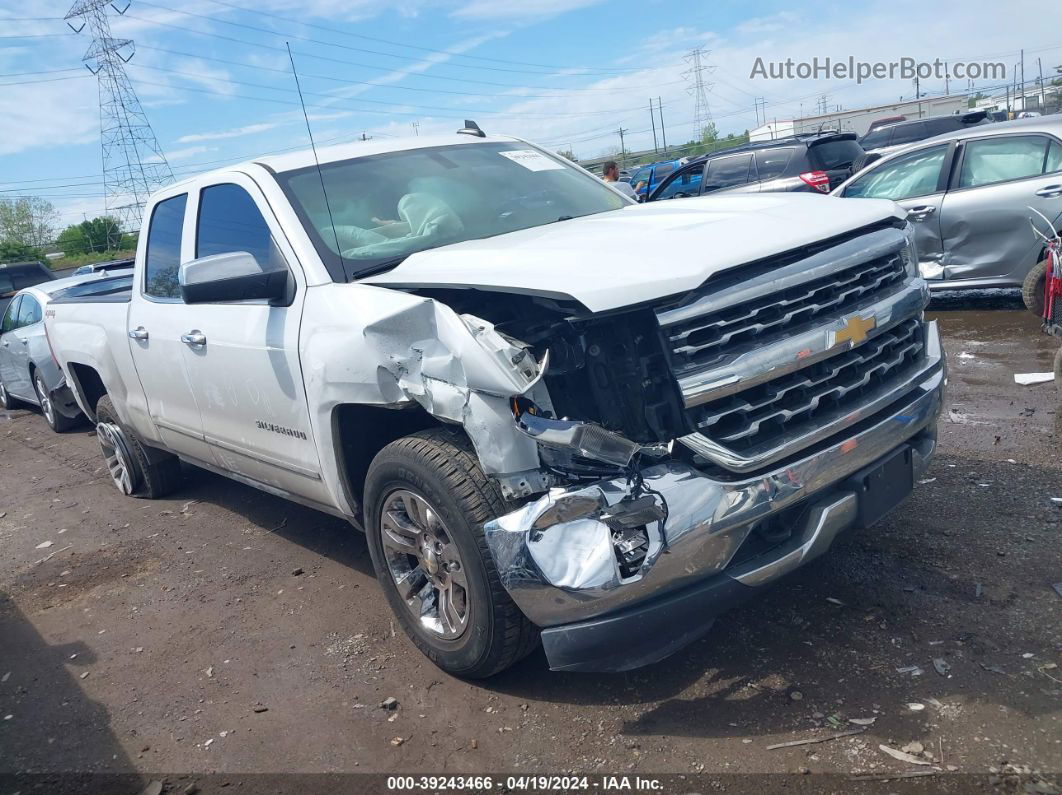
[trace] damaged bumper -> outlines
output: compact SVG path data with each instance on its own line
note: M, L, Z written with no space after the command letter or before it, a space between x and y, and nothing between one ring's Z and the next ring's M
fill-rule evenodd
M923 379L913 391L887 411L854 427L852 434L775 470L734 480L718 479L674 459L642 469L643 486L633 502L629 479L623 477L565 490L556 489L522 508L486 524L485 534L504 586L527 617L541 628L545 651L553 670L622 671L659 661L707 632L716 616L827 550L838 532L873 521L906 495L928 464L936 444L935 422L941 410L946 371L935 328L931 327L931 343ZM634 570L623 566L622 531L641 520L645 554ZM773 520L787 523L792 532L782 542L764 544L758 531ZM880 483L872 494L868 482L876 478Z

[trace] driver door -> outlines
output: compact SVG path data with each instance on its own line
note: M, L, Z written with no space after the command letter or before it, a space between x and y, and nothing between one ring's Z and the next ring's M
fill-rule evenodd
M946 189L946 184L955 144L938 144L876 163L846 185L842 194L846 198L870 198L891 199L907 210L907 218L914 226L916 244L919 256L919 268L925 279L944 279L944 251L941 234L940 217Z
M649 200L653 201L698 196L701 189L705 167L705 163L699 163L686 166L673 174Z
M17 380L12 353L12 345L17 343L14 336L20 303L22 299L21 294L10 301L0 323L0 379L9 393L14 394L13 390Z

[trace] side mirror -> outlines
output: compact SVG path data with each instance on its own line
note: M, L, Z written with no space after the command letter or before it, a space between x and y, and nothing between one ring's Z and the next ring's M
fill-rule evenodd
M258 299L265 299L277 303L285 303L290 291L290 275L287 268L265 271L249 252L237 251L203 257L185 263L180 266L178 277L182 298L186 304L228 302Z

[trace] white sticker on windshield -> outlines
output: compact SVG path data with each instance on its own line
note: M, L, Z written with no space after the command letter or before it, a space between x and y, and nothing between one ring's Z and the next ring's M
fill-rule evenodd
M498 153L531 171L556 170L565 168L561 163L557 162L535 150L514 150L510 151L502 151Z

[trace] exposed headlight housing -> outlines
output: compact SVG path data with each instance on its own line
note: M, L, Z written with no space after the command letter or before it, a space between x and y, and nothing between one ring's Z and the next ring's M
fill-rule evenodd
M903 249L901 249L900 255L904 262L906 270L909 276L916 277L920 274L919 265L919 259L915 237L914 225L908 221L905 225L903 230L907 241Z

